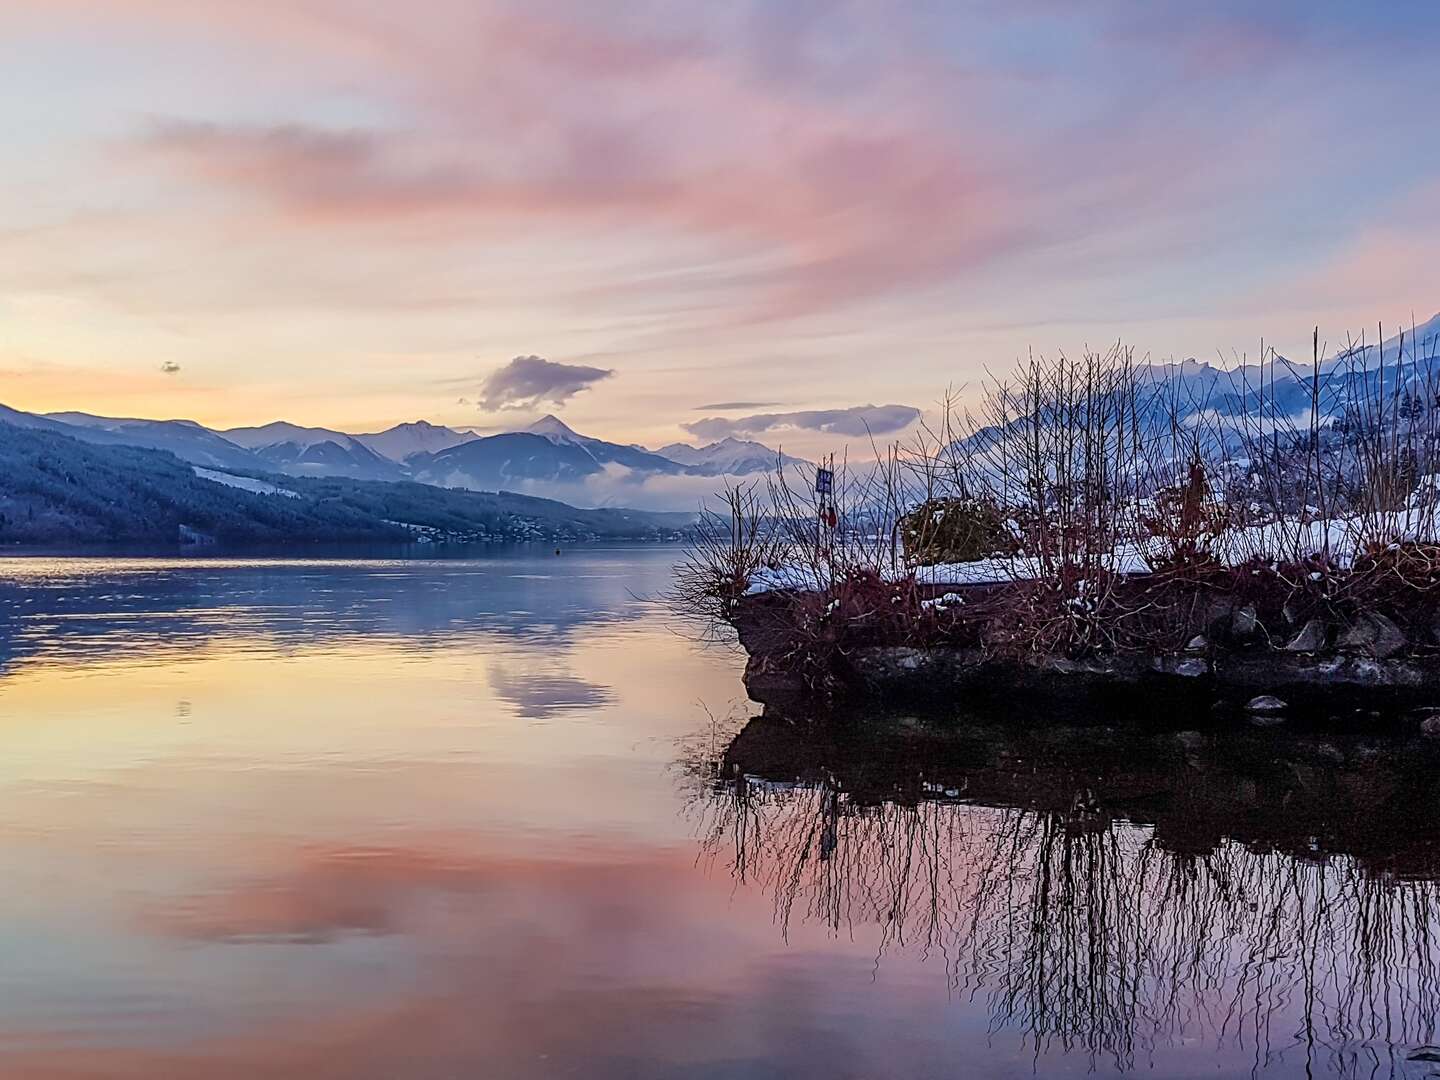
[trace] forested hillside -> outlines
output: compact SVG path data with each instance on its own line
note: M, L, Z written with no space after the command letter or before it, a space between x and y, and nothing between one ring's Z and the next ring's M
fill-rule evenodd
M684 523L681 516L610 510L578 510L561 503L517 495L451 491L418 484L278 478L292 494L260 494L199 477L191 466L163 451L82 443L55 432L0 423L0 543L81 543L135 542L174 543L185 538L236 544L278 544L426 539L522 540L652 539L671 534Z
M196 477L191 466L164 452L119 446L93 446L51 432L0 425L0 542L38 542L177 541L183 525L203 535L230 542L404 540L407 532L338 502L253 494Z
M377 519L398 522L443 534L494 539L552 538L557 539L660 539L686 528L696 515L619 509L580 509L559 501L507 492L486 492L441 488L417 482L359 481L335 478L307 479L288 477L278 482L308 498L330 501Z

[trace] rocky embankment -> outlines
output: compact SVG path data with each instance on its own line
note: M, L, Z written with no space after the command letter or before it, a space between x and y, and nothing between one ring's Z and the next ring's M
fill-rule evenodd
M1252 602L1245 598L1208 593L1187 603L1169 605L1152 645L1072 655L994 647L995 621L1007 618L1007 605L995 601L1006 586L936 586L955 609L976 613L940 631L892 619L882 627L805 624L795 617L806 598L797 593L773 592L741 597L729 617L749 657L744 678L750 698L787 715L815 714L838 705L872 702L932 709L961 709L970 704L1027 703L1058 713L1108 706L1152 710L1168 721L1195 719L1219 713L1248 715L1257 723L1279 723L1292 718L1362 719L1407 718L1440 735L1440 627L1415 618L1406 626L1379 611L1341 616L1297 613L1295 607Z

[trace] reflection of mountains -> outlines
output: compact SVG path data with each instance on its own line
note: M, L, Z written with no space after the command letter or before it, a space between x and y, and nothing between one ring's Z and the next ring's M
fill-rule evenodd
M1440 750L1427 745L1287 738L1266 733L1131 735L1101 728L1018 731L976 726L941 732L894 724L809 730L756 718L735 739L712 769L705 814L706 851L769 892L782 930L813 920L843 933L868 924L879 932L882 952L909 947L944 959L953 990L985 998L995 1027L1021 1030L1036 1050L1079 1050L1123 1068L1143 1063L1150 1047L1198 1040L1253 1052L1256 1067L1316 1065L1344 1073L1400 1073L1408 1051L1433 1040L1440 999L1440 804L1431 796Z
M166 656L218 639L262 638L269 649L314 646L359 636L419 643L436 636L499 635L542 646L561 647L582 627L630 620L644 607L635 597L660 592L671 564L666 551L605 552L601 550L484 560L288 561L224 560L14 560L0 567L0 669L25 656L69 660L119 654Z

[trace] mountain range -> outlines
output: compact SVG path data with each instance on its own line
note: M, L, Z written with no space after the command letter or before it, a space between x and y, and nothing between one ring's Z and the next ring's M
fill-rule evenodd
M62 422L0 410L0 486L0 543L81 546L118 543L171 546L175 543L284 546L315 543L477 541L664 540L683 534L696 515L616 509L578 509L560 502L519 494L446 489L414 482L292 477L274 474L268 479L189 464L171 452L109 442L112 431L99 425L80 426L91 437L75 439Z
M1277 357L1232 368L1220 368L1191 359L1183 362L1148 366L1141 371L1146 380L1163 391L1160 396L1168 411L1173 403L1182 420L1204 411L1220 421L1264 411L1268 416L1297 417L1317 405L1322 421L1337 419L1346 401L1354 400L1361 381L1376 385L1382 378L1391 386L1418 378L1430 379L1440 372L1440 313L1426 322L1385 339L1378 345L1346 345L1317 363Z
M488 491L521 490L542 496L552 484L583 496L583 485L589 477L623 478L637 484L651 477L701 477L746 476L772 470L778 461L796 462L758 443L730 439L700 448L677 443L659 452L580 434L550 415L522 430L484 436L418 420L377 432L357 434L279 421L260 426L213 430L192 421L107 417L80 412L34 414L0 406L0 423L61 434L87 443L168 451L193 466L248 476L269 475L396 482L410 480L446 487ZM594 504L611 501L598 492Z
M13 457L10 475L0 475L0 506L14 539L17 518L61 521L75 535L130 535L145 528L115 506L153 516L167 534L185 518L221 521L230 536L268 536L297 531L310 536L380 536L419 526L434 535L549 536L565 520L560 536L593 532L597 518L579 525L575 507L636 507L603 524L605 528L645 528L674 528L684 517L655 518L655 511L692 511L728 477L751 477L803 462L755 442L729 438L702 447L676 443L655 450L580 434L552 415L521 430L484 435L416 420L376 432L358 434L281 422L216 431L189 420L106 417L82 412L30 413L0 405L0 430ZM1315 378L1322 422L1339 419L1359 380L1410 379L1440 371L1439 315L1404 335L1405 368L1393 367L1402 353L1399 334L1368 348L1337 353L1315 366L1280 360L1228 369L1193 360L1148 366L1140 374L1160 389L1154 421L1194 423L1203 415L1220 421L1265 412L1268 417L1308 417ZM511 504L448 501L443 491L510 494ZM167 484L177 492L180 508L161 514ZM533 497L532 517L517 516L513 498ZM985 446L1000 433L987 428L964 441ZM351 511L319 505L323 500L350 500ZM94 478L103 475L117 488L109 496ZM20 475L30 476L31 493L18 489Z
M109 417L74 411L37 415L0 404L0 541L40 543L173 542L178 539L246 544L460 539L495 540L661 539L688 527L702 498L713 491L718 478L773 469L780 456L762 445L731 440L708 447L673 446L668 455L579 434L551 415L525 429L488 436L419 421L361 435L281 422L215 431L192 421ZM622 497L636 498L633 509L616 508ZM656 478L667 482L662 491L647 487Z
M1440 383L1440 317L1439 313L1426 322L1373 344L1348 344L1316 362L1295 362L1284 356L1267 356L1263 361L1225 368L1196 360L1140 365L1135 371L1137 409L1130 422L1161 432L1173 425L1207 428L1208 434L1232 450L1238 443L1238 432L1306 427L1313 411L1320 427L1332 427L1360 402L1397 401L1412 394L1430 398ZM1011 432L1024 430L1027 419L1019 405L1023 391L1009 410L1014 419L1009 426L987 425L956 441L953 448L962 453L998 446Z

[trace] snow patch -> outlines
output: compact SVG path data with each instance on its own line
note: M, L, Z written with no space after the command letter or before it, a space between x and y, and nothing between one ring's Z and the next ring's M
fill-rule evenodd
M292 498L299 498L299 493L252 477L241 476L195 466L192 470L197 477L227 486L257 494L282 496Z

